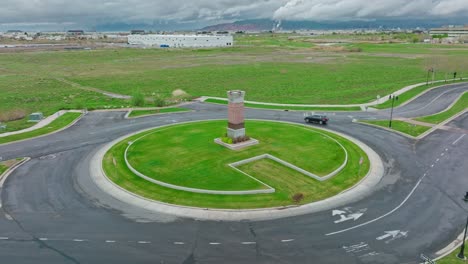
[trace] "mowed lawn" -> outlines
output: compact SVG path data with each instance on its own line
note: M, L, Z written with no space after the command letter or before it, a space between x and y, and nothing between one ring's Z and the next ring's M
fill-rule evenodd
M129 160L134 167L148 175L174 184L198 188L222 190L242 190L263 187L253 180L227 166L229 163L266 153L271 154L317 174L324 175L336 169L344 160L344 152L336 143L314 130L302 126L260 121L248 121L247 126L248 134L260 140L260 144L238 152L232 151L214 143L213 139L223 133L226 125L224 121L201 122L198 129L196 124L174 126L149 135L144 141L135 141L135 149L130 148ZM292 196L300 192L305 197L298 203L304 203L320 200L338 193L358 182L367 172L369 164L366 155L354 144L337 136L324 132L324 134L334 137L349 151L349 162L342 172L331 179L321 182L306 176L268 159L260 160L244 165L239 168L276 189L276 193L249 195L221 195L199 194L169 189L144 180L130 172L123 162L123 153L129 142L135 140L138 136L127 139L113 147L106 155L103 163L107 176L119 185L142 196L170 203L193 206L219 208L252 208L282 206L293 204ZM364 157L364 163L360 175L358 175L360 157ZM174 129L181 131L174 134ZM114 158L117 166L112 163Z

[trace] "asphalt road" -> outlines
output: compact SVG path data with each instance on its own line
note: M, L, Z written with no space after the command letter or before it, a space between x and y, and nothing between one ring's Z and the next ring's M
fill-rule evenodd
M468 188L468 137L462 132L468 130L468 114L463 115L447 125L459 129L435 131L424 139L417 141L380 129L352 123L352 118L373 119L388 116L388 111L344 113L328 113L331 119L328 128L351 135L372 147L382 158L385 164L385 176L372 194L339 210L343 216L358 212L365 213L360 219L335 223L341 215L333 216L331 211L276 220L256 222L215 222L176 218L131 207L100 191L89 178L89 160L102 145L126 134L146 128L185 121L226 118L227 112L225 106L194 103L187 106L195 112L165 115L126 120L123 112L91 112L75 125L67 130L42 138L0 146L0 156L5 159L28 156L32 159L12 173L1 188L0 230L0 258L3 263L263 263L418 263L420 253L432 256L456 238L461 232L468 213L468 205L461 199ZM435 89L410 103L394 110L395 117L409 117L435 113L445 109L463 92L468 90L467 84ZM246 118L281 120L302 123L304 113L247 109Z

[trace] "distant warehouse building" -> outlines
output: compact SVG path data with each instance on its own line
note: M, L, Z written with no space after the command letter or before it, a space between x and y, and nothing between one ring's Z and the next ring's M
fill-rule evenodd
M169 48L199 47L229 47L233 45L233 36L220 36L198 35L163 35L150 34L146 35L128 35L128 44L133 45L139 45L156 47Z
M448 35L448 37L457 37L468 36L468 26L450 26L448 27L438 28L434 28L430 30L430 34L433 35Z

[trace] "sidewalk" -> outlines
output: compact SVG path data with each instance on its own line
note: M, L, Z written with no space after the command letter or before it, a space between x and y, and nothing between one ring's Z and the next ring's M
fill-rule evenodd
M9 136L23 133L28 132L47 126L59 117L68 112L82 112L79 110L62 110L53 114L42 120L33 126L22 130L14 131L0 134L0 137L5 137Z

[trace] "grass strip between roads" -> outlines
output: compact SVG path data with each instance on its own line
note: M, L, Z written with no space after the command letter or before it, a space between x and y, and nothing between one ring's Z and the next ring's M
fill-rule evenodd
M421 117L419 118L415 118L416 120L429 123L439 124L453 116L468 108L468 92L465 92L451 108L447 110L440 113L428 116Z
M130 117L135 117L148 115L161 114L167 113L184 112L190 111L190 110L183 108L178 108L174 107L172 108L163 108L159 109L143 110L132 110L132 111L129 116Z
M266 194L238 195L225 195L203 194L175 190L151 183L132 173L125 164L123 153L128 145L128 141L132 141L142 136L143 134L133 136L118 143L109 150L103 161L103 168L109 178L118 185L127 190L150 199L161 201L166 203L206 208L242 209L275 207L309 203L333 196L354 185L366 175L369 169L369 162L366 153L353 143L334 134L320 131L320 132L336 139L347 149L349 156L348 162L342 171L332 178L323 182L318 181L277 163L266 159L245 164L238 168L276 189L276 193ZM192 160L197 166L193 170L195 175L204 176L203 171L198 171L203 167L219 165L203 162L205 158L212 159L213 157L204 157L197 151L186 153L183 144L172 146L173 165L164 163L158 164L157 156L152 155L155 159L152 165L159 165L161 170L169 170L173 172L178 170L176 164L180 161ZM215 145L208 148L218 148L220 152L216 157L222 162L226 161L228 154L248 157L255 156L254 146L238 152L234 152L214 143L210 134L210 140L205 140L207 145ZM247 121L247 130L253 132L253 125L257 126L259 132L265 129L269 130L277 126L289 126L291 130L306 130L317 131L313 129L298 125L288 125L263 121L254 121ZM295 155L303 165L312 159L311 155ZM185 141L182 134L172 135L170 139L161 134L165 140ZM269 133L261 134L259 138L261 145L267 143ZM201 133L197 127L207 122L193 123L193 133ZM292 197L296 194L303 194L302 200L294 202ZM274 148L283 142L272 141L268 143ZM313 150L314 143L311 143L312 153L317 152L316 156L320 156L320 149ZM226 121L215 121L224 129ZM217 177L224 182L223 175L207 175ZM180 126L183 131L189 131L189 127ZM363 163L360 169L359 160L363 157ZM262 124L271 124L266 128L262 128ZM284 149L286 157L290 151ZM187 139L194 144L199 143L190 141L192 136ZM146 166L152 162L145 161ZM165 154L162 149L159 154ZM224 163L218 166L228 166ZM216 184L212 179L210 184ZM183 181L192 179L179 179Z
M81 113L67 112L46 126L32 131L3 137L0 138L0 144L8 143L16 141L23 140L40 136L56 131L63 128L67 126L73 122L82 115Z
M447 256L437 261L437 264L459 264L468 263L468 260L463 260L458 258L457 255L459 253L460 249L458 247L456 250ZM466 252L465 255L466 257Z
M431 88L456 83L466 82L466 80L464 81L453 81L445 83L441 83L443 82L427 85L423 85L410 90L398 96L398 101L397 99L394 103L394 107L395 107L399 106L412 99L418 96L422 93ZM386 109L391 107L392 106L392 102L393 101L389 100L383 103L372 107L378 109Z
M317 107L295 106L286 106L270 105L262 104L244 103L245 106L251 108L269 109L278 110L285 110L308 111L359 111L362 109L359 107ZM206 100L203 102L210 103L227 105L228 101L224 100L216 99L211 98Z
M374 121L364 120L359 121L361 122L371 124L390 129L398 131L411 136L416 137L431 129L431 127L422 126L408 123L403 121L397 120L393 120L392 123L392 127L390 128L388 127L389 123L389 120L380 120Z

